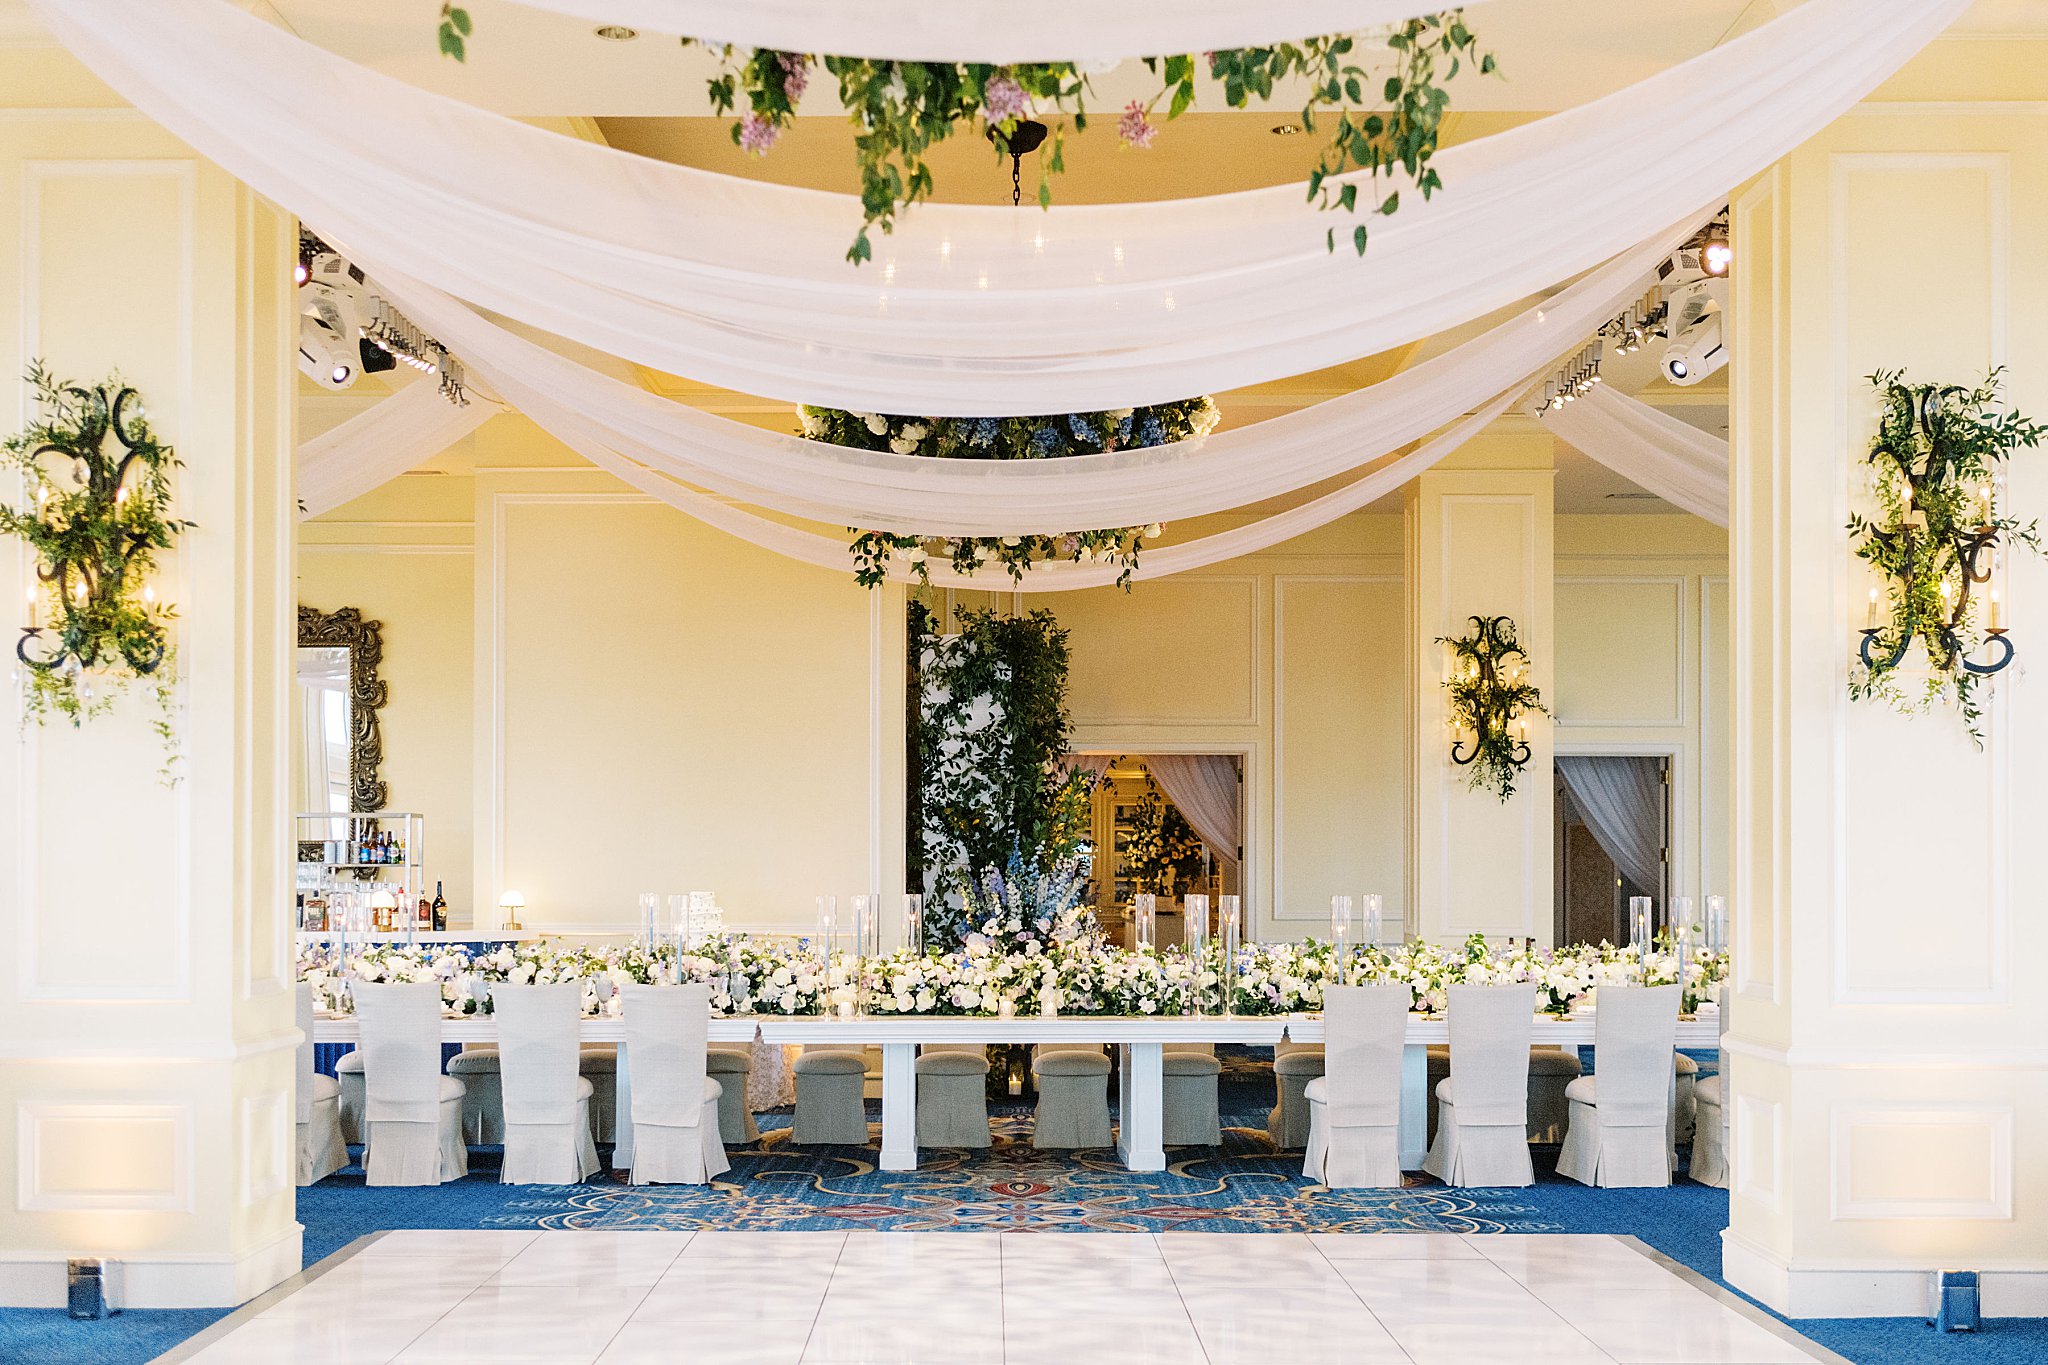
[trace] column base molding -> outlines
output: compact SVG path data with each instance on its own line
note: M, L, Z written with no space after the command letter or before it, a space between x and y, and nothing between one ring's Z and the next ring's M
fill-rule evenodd
M1862 1265L1789 1263L1770 1251L1723 1230L1723 1278L1734 1287L1788 1318L1926 1317L1931 1304L1931 1276L1936 1269L1977 1269L1979 1273L1984 1317L2048 1317L2048 1262L1992 1265L1969 1264L1967 1257L1941 1264L1905 1265L1894 1262Z
M239 1306L303 1270L303 1227L295 1223L286 1231L239 1255L180 1254L150 1251L131 1258L110 1247L102 1254L120 1263L120 1307L124 1309L225 1308ZM0 1255L0 1307L63 1308L67 1300L67 1258L85 1253L11 1251Z

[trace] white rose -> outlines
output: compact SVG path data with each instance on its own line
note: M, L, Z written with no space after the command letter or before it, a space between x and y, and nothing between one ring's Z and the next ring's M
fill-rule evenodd
M869 414L865 420L865 425L872 434L879 435L887 434L887 422L879 415Z

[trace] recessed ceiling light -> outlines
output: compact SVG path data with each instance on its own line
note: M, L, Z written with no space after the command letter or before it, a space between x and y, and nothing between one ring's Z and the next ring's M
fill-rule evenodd
M600 26L594 30L595 36L607 41L622 42L633 40L638 36L637 30L631 27L613 24Z
M1273 126L1270 131L1277 136L1293 136L1303 132L1303 128L1297 123L1288 122Z

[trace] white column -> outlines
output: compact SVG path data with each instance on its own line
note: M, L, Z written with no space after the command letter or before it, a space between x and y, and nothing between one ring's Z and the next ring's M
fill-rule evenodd
M33 410L20 374L33 357L73 380L96 383L116 368L145 398L153 426L186 463L174 476L176 514L193 520L155 584L178 609L176 714L183 780L164 786L152 691L143 687L81 726L19 727L17 694L0 692L0 940L9 968L0 975L0 1304L60 1304L67 1256L101 1256L124 1261L130 1306L228 1305L244 1300L300 1269L300 1230L294 1219L292 950L284 735L293 626L291 223L146 121L120 110L0 111L0 368L5 428L14 430ZM0 55L0 96L85 105L110 99L53 49L17 48ZM0 631L11 654L30 565L11 540L0 547Z
M1129 1171L1148 1172L1165 1170L1163 1139L1163 1044L1158 1042L1120 1043L1118 1151Z
M895 1171L916 1170L918 1162L918 1148L916 1138L916 1044L912 1042L884 1042L881 1046L883 1056L881 1169Z
M1426 473L1411 486L1406 511L1411 653L1413 811L1411 877L1414 930L1426 939L1454 943L1475 932L1550 940L1553 921L1552 730L1546 717L1531 717L1530 742L1533 754L1510 801L1469 787L1470 769L1453 763L1444 683L1450 652L1436 640L1469 635L1473 616L1511 616L1530 659L1530 677L1548 699L1554 691L1552 442L1546 433L1486 434L1462 451L1455 465Z
M1723 1265L1731 1282L1791 1316L1917 1315L1927 1307L1928 1272L1936 1267L1984 1270L1986 1316L2048 1311L2048 1001L2035 968L2048 952L2038 835L2048 821L2048 750L2041 677L2018 666L2000 681L1979 751L1948 704L1911 718L1847 695L1870 577L1852 554L1844 522L1871 502L1863 471L1876 405L1866 374L1903 365L1918 382L1973 384L1993 365L2009 364L2009 400L2029 415L2048 418L2048 263L2034 244L2048 204L2048 144L2036 106L1965 105L2017 47L1981 42L1936 46L1898 100L1854 112L1737 195L1733 401L1734 907L1737 913L1729 1088L1733 1177ZM2023 556L2008 581L2007 612L2023 662L2048 650L2048 572ZM2048 453L2021 453L2012 465L2010 508L2025 520L2048 510Z

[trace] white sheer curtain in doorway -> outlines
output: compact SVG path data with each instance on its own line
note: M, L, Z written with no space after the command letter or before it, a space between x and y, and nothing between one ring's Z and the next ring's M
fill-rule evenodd
M1662 778L1663 760L1655 757L1623 756L1559 756L1555 762L1573 801L1591 832L1625 879L1648 893L1661 891L1661 858L1664 797Z
M1218 754L1148 754L1143 757L1144 766L1219 862L1236 865L1242 840L1241 794L1236 757Z

